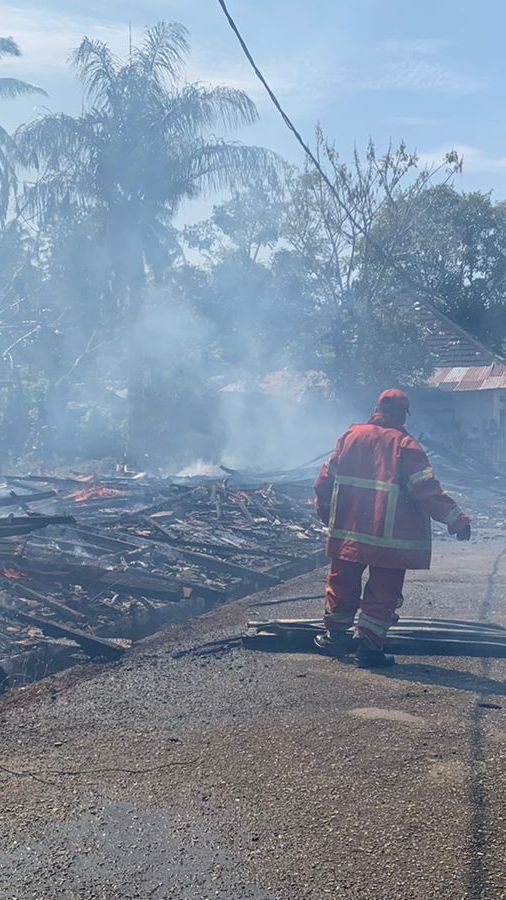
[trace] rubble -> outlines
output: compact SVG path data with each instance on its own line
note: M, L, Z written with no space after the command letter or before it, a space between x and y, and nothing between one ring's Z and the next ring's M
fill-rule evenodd
M289 483L278 486L259 480L224 471L220 476L176 479L124 473L108 477L17 476L5 478L0 505L26 514L0 518L0 665L13 685L51 669L52 656L56 667L91 655L114 659L133 641L165 624L205 611L216 604L270 586L323 562L324 528L315 516L310 480L303 489L295 483L293 497ZM33 665L40 656L41 666Z
M431 438L421 435L421 440L427 451L437 477L463 510L471 514L473 534L484 541L505 539L506 531L506 491L504 487L504 476L496 472L478 459L457 453ZM433 523L433 534L436 539L451 540L444 525Z
M121 473L113 476L75 475L33 475L5 477L0 490L0 506L11 513L0 518L0 671L6 672L8 684L17 684L90 656L114 657L134 641L166 625L204 612L217 604L263 589L324 563L325 530L314 513L313 484L320 459L306 465L287 472L255 473L219 468L206 475L161 478L141 473ZM473 516L473 540L504 539L506 528L506 494L500 477L483 465L422 437L439 478L460 505ZM445 527L432 523L435 539L450 540ZM0 692L7 683L2 674Z

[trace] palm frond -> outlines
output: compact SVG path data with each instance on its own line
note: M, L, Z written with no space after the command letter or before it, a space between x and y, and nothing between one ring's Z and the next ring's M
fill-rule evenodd
M16 157L16 150L14 141L5 129L0 126L0 223L4 224L7 213L12 192L16 189L16 175L14 165Z
M241 126L252 124L258 119L257 107L243 91L223 86L211 87L198 83L192 83L173 93L166 102L162 120L163 127L168 133L190 136L196 134L207 128L211 128L218 123L228 129L234 130Z
M28 215L34 217L40 225L48 223L57 214L70 208L89 211L95 204L95 192L92 184L78 164L74 166L69 165L66 170L51 173L42 177L33 184L25 184L23 195L24 207Z
M109 47L103 42L84 37L79 46L70 56L70 60L80 79L84 82L88 98L97 101L101 105L111 100L115 92L116 81L119 69L119 63Z
M263 148L222 141L207 143L202 141L194 147L193 151L183 163L186 170L186 178L189 184L193 184L197 189L204 192L235 188L242 184L251 184L257 180L270 179L282 170L282 162L276 154Z
M35 93L40 95L47 96L47 92L42 88L27 82L17 79L9 77L0 77L0 99L7 99Z
M21 56L21 52L19 47L15 41L10 37L0 37L0 58L7 55L12 56Z
M135 64L150 76L160 77L167 76L174 81L181 73L185 58L189 51L188 31L183 25L173 22L169 23L161 21L156 25L147 31L143 42L140 47L135 50L133 59Z
M0 224L4 224L7 215L11 190L15 177L10 160L0 145Z
M5 152L11 154L15 154L15 142L11 135L0 125L0 148L4 148Z
M79 157L83 157L90 145L92 123L85 117L77 119L65 114L55 114L39 118L19 128L14 137L19 156L23 163L38 170L42 164L57 170L69 160L75 160Z

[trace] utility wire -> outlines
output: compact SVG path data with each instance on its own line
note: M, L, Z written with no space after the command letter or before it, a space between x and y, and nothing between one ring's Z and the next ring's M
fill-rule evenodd
M318 171L320 175L331 191L342 210L349 216L349 211L339 196L333 184L322 168L318 160L293 123L285 111L257 65L252 55L228 9L225 0L217 0L245 55L256 75L268 94L274 106L275 106L289 130L293 133L297 141ZM364 234L364 229L360 229L359 224L354 222L350 215L351 220Z
M424 303L434 314L467 339L471 339L477 346L481 346L479 342L442 312L433 302L429 294L429 287L419 283L400 266L392 256L354 217L339 195L334 185L323 169L315 155L283 108L255 61L231 14L228 9L225 0L217 0L227 20L256 76L265 89L273 104L280 114L284 122L315 167L320 176L331 192L339 207L346 215L354 227L369 241L371 245L379 254L405 282L408 286L425 295Z

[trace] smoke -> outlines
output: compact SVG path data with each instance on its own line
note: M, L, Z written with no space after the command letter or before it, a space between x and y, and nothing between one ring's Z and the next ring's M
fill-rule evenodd
M109 460L111 464L127 460L138 468L162 471L168 474L218 474L219 466L267 473L294 468L332 449L338 434L367 410L357 402L337 400L324 373L297 366L286 351L265 353L261 338L266 329L265 311L238 304L228 328L207 309L205 291L197 304L168 283L145 292L139 313L126 333L124 325L115 332L95 335L90 345L90 331L59 335L53 377L49 377L45 388L39 384L32 409L32 459L47 467L79 461ZM19 421L19 398L13 396L12 403Z
M293 468L333 448L338 433L345 429L356 413L351 404L338 403L333 394L330 382L320 371L298 372L289 359L278 357L273 364L286 363L281 368L266 370L250 328L244 325L228 332L227 340L236 342L231 357L240 360L240 364L231 365L223 360L218 325L199 310L192 309L168 290L151 291L144 309L135 326L132 345L134 357L139 361L138 375L141 385L135 422L144 448L145 462L172 473L211 474L218 465L261 472Z
M233 468L244 468L268 471L294 468L334 447L340 424L335 402L320 395L294 397L284 392L271 394L265 379L257 378L250 372L244 370L242 380L220 391L222 413L226 429L226 439L223 457L224 464ZM286 369L278 373L281 382L291 382L298 374Z

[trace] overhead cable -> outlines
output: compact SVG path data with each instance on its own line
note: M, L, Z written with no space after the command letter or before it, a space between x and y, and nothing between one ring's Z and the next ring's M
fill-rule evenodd
M471 337L458 324L454 322L440 310L432 300L427 286L419 283L400 266L394 258L352 214L350 210L342 200L335 186L325 172L315 155L283 108L280 102L256 63L229 10L225 0L217 0L227 20L256 76L265 89L273 104L280 114L284 122L306 154L331 192L340 209L344 212L353 226L370 244L379 254L405 282L409 286L418 292L422 292L425 296L423 303L436 315L468 338Z

